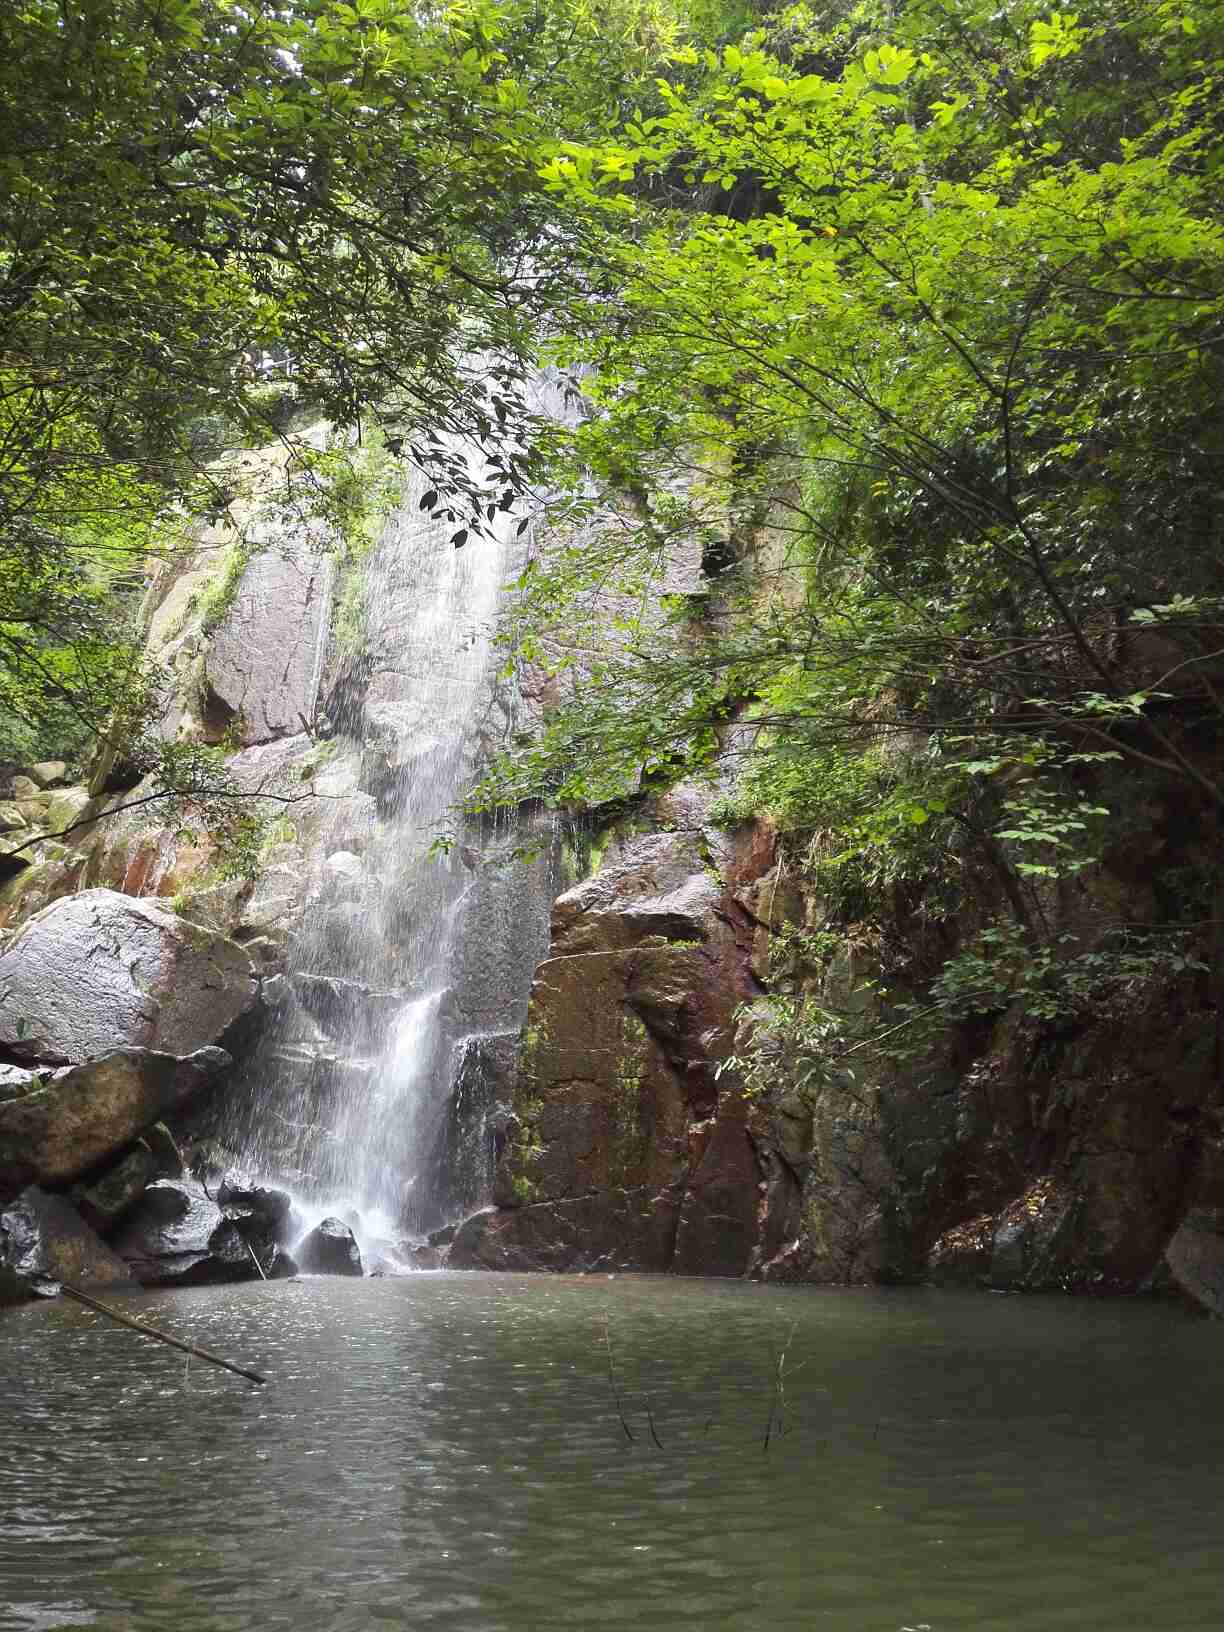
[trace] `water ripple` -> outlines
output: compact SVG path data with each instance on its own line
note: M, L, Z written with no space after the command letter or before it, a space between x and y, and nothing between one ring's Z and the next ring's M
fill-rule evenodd
M29 1306L0 1321L4 1430L0 1435L0 1629L27 1632L86 1626L104 1632L353 1632L409 1627L451 1632L558 1632L609 1626L641 1632L896 1632L925 1625L932 1632L1214 1632L1218 1626L1217 1493L1224 1437L1217 1329L1154 1306L960 1298L934 1294L843 1294L667 1280L442 1276L401 1280L311 1281L144 1295L141 1312L170 1330L270 1372L264 1390L136 1339L67 1304ZM789 1338L785 1402L773 1392L774 1355ZM605 1322L613 1347L617 1394L608 1382Z

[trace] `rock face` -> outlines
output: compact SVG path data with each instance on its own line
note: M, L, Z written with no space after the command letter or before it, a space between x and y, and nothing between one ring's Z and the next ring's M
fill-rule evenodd
M33 1186L23 1191L0 1216L0 1304L38 1295L54 1295L62 1280L83 1288L136 1286L125 1263L101 1240L67 1201Z
M936 1030L917 1057L871 1057L811 1072L759 1004L766 991L809 997L853 1027L889 1024L878 990L897 990L898 948L905 961L899 1000L920 996L963 928L906 921L904 902L890 931L892 966L875 930L839 922L822 899L779 863L768 825L754 822L721 833L707 822L699 793L680 787L644 817L658 829L614 838L595 874L555 901L550 957L538 968L516 1084L488 1123L496 1156L492 1207L467 1218L450 1247L451 1266L522 1270L622 1268L843 1284L925 1281L1010 1291L1136 1292L1178 1286L1207 1309L1224 1310L1224 1126L1211 1069L1214 1015L1193 975L1102 994L1073 1018L1047 1023L1021 1005ZM1158 917L1161 901L1134 885L1122 857L1043 904L1049 920L1073 933L1084 924ZM724 1062L751 1047L764 1068L751 1095ZM974 881L973 912L1005 912L986 878ZM913 951L930 947L928 970Z
M299 1266L304 1272L317 1274L359 1276L364 1273L359 1248L350 1228L339 1219L327 1217L301 1241L295 1250Z
M184 1055L217 1041L234 1021L253 1007L258 996L248 955L234 943L143 900L136 900L108 889L93 889L55 902L26 922L0 953L0 1045L25 1059L77 1063L122 1047L144 1047Z
M31 1182L63 1186L100 1165L168 1113L179 1110L217 1078L230 1064L230 1056L220 1049L209 1047L183 1059L168 1054L134 1049L117 1051L100 1059L47 1074L25 1092L0 1105L0 1200Z
M232 606L212 635L204 659L203 678L205 719L215 730L241 718L243 739L250 744L295 734L314 713L333 567L324 539L301 535L259 550L249 561L236 588Z
M769 837L747 829L733 841L702 825L700 801L680 810L695 823L614 844L595 875L561 896L554 905L551 956L537 971L524 1038L523 1055L493 1189L497 1210L476 1215L459 1231L449 1253L452 1266L568 1269L602 1267L724 1275L743 1275L763 1249L765 1230L758 1191L768 1172L750 1128L749 1111L733 1075L718 1070L733 1048L736 1007L753 995L753 920L733 898L741 869Z

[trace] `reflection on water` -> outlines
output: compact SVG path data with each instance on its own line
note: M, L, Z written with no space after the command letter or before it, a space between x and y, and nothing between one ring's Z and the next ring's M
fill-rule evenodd
M0 1320L0 1628L149 1632L352 1632L407 1627L474 1632L568 1632L580 1628L969 1632L1216 1632L1222 1622L1218 1493L1224 1466L1224 1385L1220 1329L1160 1306L899 1293L837 1293L696 1281L455 1275L360 1281L315 1280L146 1294L133 1301L156 1324L271 1374L263 1390L147 1342L70 1303L28 1306Z

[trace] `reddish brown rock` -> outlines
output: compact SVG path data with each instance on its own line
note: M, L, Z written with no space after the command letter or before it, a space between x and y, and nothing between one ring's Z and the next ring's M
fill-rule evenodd
M450 1262L500 1267L588 1267L606 1262L624 1268L738 1275L750 1268L769 1209L761 1188L765 1175L738 1082L719 1068L733 1048L736 1008L756 991L750 968L753 922L728 894L700 829L637 836L612 846L599 872L558 899L553 920L553 957L540 966L532 994L511 1127L498 1164L494 1196L502 1209L471 1219L458 1236Z

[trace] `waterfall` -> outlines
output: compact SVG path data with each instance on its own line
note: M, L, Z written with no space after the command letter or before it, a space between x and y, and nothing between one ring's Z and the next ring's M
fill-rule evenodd
M360 680L336 706L336 757L315 780L323 798L306 860L311 881L304 920L291 947L278 1016L245 1068L243 1102L222 1136L261 1180L289 1187L305 1218L334 1213L353 1225L363 1245L396 1264L392 1243L422 1234L486 1200L492 1160L486 1113L507 1075L534 968L546 948L548 910L555 888L547 833L535 860L521 859L512 822L465 830L448 849L437 847L485 752L515 726L515 698L496 674L495 624L503 586L517 569L519 516L499 514L488 536L453 547L454 526L421 511L425 482L413 476L366 569ZM484 461L464 452L477 478Z

